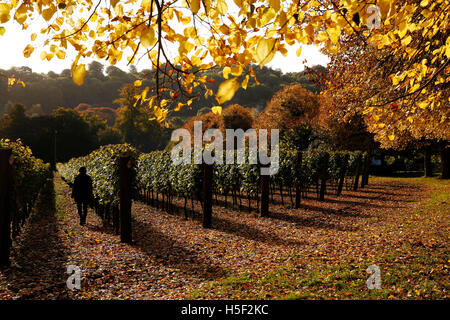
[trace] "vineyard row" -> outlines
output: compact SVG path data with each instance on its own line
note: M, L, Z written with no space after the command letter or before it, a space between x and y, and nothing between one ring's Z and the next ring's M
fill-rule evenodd
M51 176L50 166L39 159L35 158L32 154L31 150L20 141L11 141L7 139L1 139L0 142L0 241L0 265L8 265L12 238L14 238L18 235L25 223L35 203L40 191L46 182Z
M279 160L279 172L269 177L260 175L260 166L243 161L245 164L180 164L175 166L172 162L170 152L162 151L140 154L133 148L126 144L105 146L84 157L75 158L64 164L58 164L57 168L66 183L72 184L80 166L85 166L93 180L96 212L108 222L112 218L117 234L119 229L119 206L120 190L119 171L121 155L128 154L130 165L130 196L136 200L143 200L150 204L157 205L168 211L174 209L173 200L177 198L184 199L184 214L188 216L188 201L193 205L194 201L200 201L204 212L208 212L212 195L224 197L226 206L228 197L231 197L233 207L242 208L241 201L245 197L248 202L248 211L252 210L251 203L256 201L256 208L263 216L268 214L269 196L273 201L275 190L279 193L283 205L285 196L290 197L292 205L299 207L302 196L306 196L308 191L316 190L318 198L323 200L326 193L327 184L334 187L339 196L344 186L354 189L358 187L360 176L362 185L367 183L369 159L368 155L361 152L333 152L317 149L300 152L289 150L281 150ZM210 217L205 217L204 226L210 225ZM236 153L235 163L239 163L237 157Z

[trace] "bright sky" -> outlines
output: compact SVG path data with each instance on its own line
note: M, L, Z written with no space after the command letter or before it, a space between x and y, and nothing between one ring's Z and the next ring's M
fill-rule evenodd
M51 61L41 60L40 55L42 48L37 47L29 58L23 57L23 51L27 44L31 43L30 35L34 32L38 34L38 41L44 39L40 33L41 26L38 21L33 22L28 29L24 31L17 23L10 21L3 25L6 30L5 34L0 37L0 69L8 69L14 66L28 66L35 72L47 73L49 71L53 71L59 73L65 69L69 69L75 57L75 51L68 50L67 55L65 60L61 60L55 57ZM288 47L288 55L285 57L278 52L274 58L267 66L271 67L275 69L279 69L283 72L296 72L304 70L305 65L303 63L306 58L308 67L319 64L326 66L329 61L328 57L322 54L316 46L303 46L301 56L297 58L296 51L300 45ZM138 70L151 68L151 64L145 57L138 62L136 66ZM116 66L124 70L128 70L127 62L125 57L131 55L131 53L123 54L123 59ZM87 64L93 60L84 59L83 62ZM107 61L98 61L106 65ZM34 41L33 45L40 44Z

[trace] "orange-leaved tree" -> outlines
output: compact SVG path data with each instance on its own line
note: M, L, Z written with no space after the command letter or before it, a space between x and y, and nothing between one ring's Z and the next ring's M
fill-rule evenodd
M347 121L357 116L362 116L367 128L381 144L385 148L404 149L408 144L426 141L439 141L441 149L443 177L450 177L449 158L450 149L447 145L450 138L450 91L449 87L450 55L450 28L447 18L450 2L446 1L397 1L395 6L396 14L389 24L380 25L380 29L368 30L364 33L357 33L340 38L339 52L333 54L324 83L326 87L324 94L329 104L332 118Z

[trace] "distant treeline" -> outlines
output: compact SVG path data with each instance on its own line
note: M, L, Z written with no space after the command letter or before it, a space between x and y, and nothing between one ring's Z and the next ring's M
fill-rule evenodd
M145 80L144 85L151 85L154 81L154 71L148 70L137 71L135 67L126 72L114 66L105 67L97 62L92 62L88 67L84 85L78 86L73 83L69 69L65 69L59 74L51 71L46 74L33 72L30 67L14 67L8 70L0 70L0 74L11 77L16 77L25 82L26 88L16 85L9 89L6 81L0 81L0 115L7 113L17 102L26 106L28 115L51 114L57 107L74 108L83 103L96 107L111 107L115 109L120 106L115 101L119 96L119 92L122 87L137 80ZM256 85L255 81L250 80L247 90L240 89L232 100L224 105L239 104L245 107L262 110L273 94L288 84L299 83L305 88L314 92L318 92L317 88L308 78L307 72L298 72L284 74L280 71L265 67L262 68L255 66L253 68L260 84ZM192 105L192 109L183 109L176 115L185 119L195 115L202 108L217 104L213 96L208 99L201 98ZM206 72L210 78L215 79L214 83L210 84L212 89L216 89L223 79L220 69ZM318 66L313 69L322 73L326 68Z

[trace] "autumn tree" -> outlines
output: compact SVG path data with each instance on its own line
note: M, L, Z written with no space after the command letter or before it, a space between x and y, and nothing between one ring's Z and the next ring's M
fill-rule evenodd
M253 118L249 110L238 104L234 104L227 107L222 110L223 125L225 129L243 129L244 131L252 128Z
M106 122L109 126L113 126L115 122L117 116L116 111L115 109L108 107L93 107L90 105L85 103L81 103L73 109L77 111L81 114L84 115L94 115L106 121Z
M442 176L449 177L446 157L448 153L450 111L449 104L450 95L448 74L450 58L449 28L444 16L450 5L447 1L397 1L394 9L400 11L378 29L340 38L339 52L333 55L328 71L326 95L333 100L334 110L331 116L346 121L357 115L362 115L368 129L384 148L402 149L412 142L435 141L441 145L443 169ZM437 3L443 5L438 8Z
M336 109L334 98L330 99L330 95L322 95L320 98L320 110L315 123L317 128L320 132L322 137L330 147L336 150L362 151L371 153L374 149L378 148L379 143L374 140L374 134L369 132L366 124L362 115L357 113L353 113L352 116L348 116L345 120L334 116Z
M141 103L141 100L136 98L140 90L131 84L123 87L120 92L120 98L115 102L121 105L117 111L117 116L114 127L119 130L124 141L129 143L138 148L143 152L148 152L161 147L167 140L167 133L163 127L157 122L150 120L155 117L153 110L146 105Z
M307 90L298 84L288 86L276 93L268 103L265 109L259 115L255 122L255 127L259 129L280 129L280 137L282 144L289 148L301 150L307 148L311 142L313 135L313 123L319 112L319 101L317 95Z

